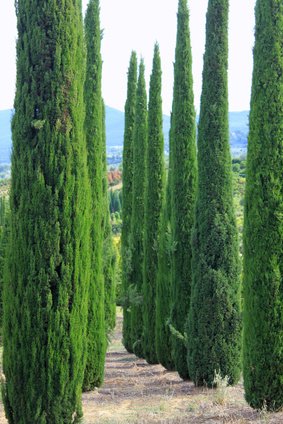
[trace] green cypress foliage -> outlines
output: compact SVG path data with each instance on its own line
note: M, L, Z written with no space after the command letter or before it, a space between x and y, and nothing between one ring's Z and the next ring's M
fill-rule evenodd
M130 289L131 305L131 319L132 345L135 354L140 357L144 356L142 337L143 335L143 307L141 298L143 289L143 272L144 250L144 233L145 211L145 198L146 166L147 142L148 135L147 118L147 97L145 79L145 67L142 59L139 68L139 74L137 90L135 120L133 154L133 198L132 211L131 234L130 244L131 244L131 285Z
M103 168L103 132L102 123L103 117L101 87L102 63L100 50L101 44L100 17L99 19L100 9L99 0L90 0L87 8L85 20L85 31L87 55L86 77L84 94L85 98L86 112L85 126L88 157L88 169L91 186L92 208L91 231L91 278L89 290L88 341L88 345L87 360L85 372L83 390L90 390L101 385L104 377L104 368L106 348L105 318L104 303L103 256L103 236L102 219L105 212L103 209L103 194L102 190Z
M164 193L164 179L165 175L164 160L164 140L162 124L163 119L162 114L161 82L162 73L159 47L156 43L154 50L153 65L150 83L148 113L148 141L146 161L145 201L144 238L144 259L143 282L143 349L145 357L148 363L158 363L156 351L156 293L158 262L158 238L160 227L160 222Z
M188 357L190 376L196 384L212 386L216 372L229 377L229 384L237 382L240 372L241 330L240 319L240 275L237 231L234 213L232 190L232 175L228 123L228 90L227 77L228 55L228 0L210 0L208 4L206 31L206 44L204 60L202 96L198 134L198 159L199 171L195 226L193 236L193 279L188 331L188 343L189 353Z
M116 266L116 253L112 237L112 230L110 218L108 195L107 165L106 156L106 137L105 114L105 106L103 101L103 117L102 121L103 137L103 192L104 210L102 226L104 234L103 247L103 272L104 278L105 300L105 314L106 334L108 334L114 329L116 322L116 288L115 284Z
M171 188L170 184L171 178L171 160L169 156L169 166L166 190L166 195L163 203L158 245L158 270L157 277L156 300L156 350L158 361L159 363L169 370L174 370L174 363L172 355L172 338L169 325L171 301L172 293L171 294L172 272L172 257L173 249L171 225Z
M283 301L282 297L283 255L283 229L282 225L283 197L283 183L282 179L283 159L282 151L283 143L283 5L281 0L258 0L256 6L256 21L253 80L250 117L250 128L247 163L247 181L245 203L244 242L244 350L244 383L247 401L255 408L265 407L269 410L280 410L283 405Z
M106 333L108 334L115 328L116 320L116 285L115 281L116 269L116 263L117 259L112 237L112 231L110 219L110 214L108 210L108 202L106 206L104 230L103 260L104 270L105 301L105 315Z
M121 207L120 195L118 190L114 190L110 189L112 190L109 193L109 208L111 213L119 212L120 213L122 208Z
M122 295L125 300L128 296L128 292L130 284L131 261L130 256L130 240L133 198L132 190L133 178L133 149L134 129L137 85L137 57L135 52L132 52L130 62L128 73L128 77L127 98L125 106L125 129L124 138L123 161L123 190L122 194L123 202L123 210L122 214L123 218L123 224L121 238L122 279ZM130 352L132 352L131 332L131 316L128 301L123 307L123 343L126 349Z
M79 422L81 412L81 394L86 358L86 336L90 271L89 242L90 226L90 187L87 172L87 155L83 128L84 114L83 88L85 69L83 26L80 0L67 0L63 2L45 1L42 7L32 0L17 0L16 7L18 26L17 57L17 80L15 104L15 113L12 124L13 142L11 196L11 242L9 248L7 271L4 287L4 340L3 369L6 380L2 387L6 415L10 424L25 424L29 423L46 424Z
M6 259L6 252L9 238L10 230L10 224L9 203L7 197L0 197L0 342L2 342L2 335L3 313L3 305L2 301L4 281L4 271Z
M172 111L171 145L172 173L171 189L172 209L172 232L175 248L173 253L172 272L172 304L171 319L173 328L183 335L185 328L185 322L189 311L192 273L191 268L191 236L194 219L195 196L197 175L196 154L196 124L194 104L192 69L192 59L189 26L189 13L186 0L180 0L178 11L177 40L175 58L173 106ZM189 376L187 362L187 350L185 344L181 338L172 335L173 356L176 369L181 377L186 380Z

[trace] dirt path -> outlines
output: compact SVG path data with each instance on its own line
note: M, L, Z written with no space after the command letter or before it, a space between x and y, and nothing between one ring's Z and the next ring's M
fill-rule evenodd
M264 411L256 412L247 405L244 399L242 385L232 388L226 388L223 393L218 390L196 389L192 383L182 381L175 372L168 372L160 365L153 366L126 352L121 342L122 334L122 317L118 313L117 326L107 355L105 381L104 386L96 391L83 395L84 415L84 424L149 424L153 423L172 424L215 423L228 424L258 423L283 424L283 413L277 414L269 414Z
M227 388L222 392L218 390L196 389L192 383L182 381L175 372L168 372L160 365L152 366L125 351L121 342L122 317L118 313L117 326L107 355L105 381L103 387L95 391L83 394L84 424L150 424L154 423L167 424L193 424L197 423L222 424L283 424L283 413L269 414L265 411L258 412L251 409L244 400L242 384L232 388ZM0 404L0 424L8 424L4 417L3 405Z

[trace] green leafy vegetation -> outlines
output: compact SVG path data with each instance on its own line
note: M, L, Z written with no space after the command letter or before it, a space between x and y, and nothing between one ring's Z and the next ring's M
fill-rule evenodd
M28 0L17 0L18 37L17 44L17 75L15 109L12 125L13 136L12 177L10 197L11 213L11 234L8 249L3 298L4 313L3 324L3 370L5 377L2 390L6 416L10 424L45 423L74 423L79 421L82 414L81 395L86 359L86 334L88 310L88 292L90 277L90 187L87 169L87 156L83 126L84 116L83 84L85 79L83 26L80 2L68 0L61 2L47 1L42 8ZM30 124L35 121L46 121L41 128L35 128Z
M228 376L229 384L235 384L240 376L241 366L240 362L241 346L240 289L240 267L238 245L238 237L232 197L232 176L228 124L228 86L227 79L228 57L228 0L209 0L208 7L206 29L206 43L204 61L200 117L198 129L198 187L196 205L196 218L192 241L193 257L193 279L190 312L188 322L188 360L190 375L196 385L207 385L212 388L216 371L223 378Z
M162 116L161 78L162 74L159 46L155 44L148 104L143 58L138 66L136 52L131 52L125 114L105 108L101 84L102 76L100 0L89 0L83 29L81 0L48 1L41 10L31 0L16 0L18 31L15 111L5 111L6 127L1 129L0 200L0 340L3 345L2 397L8 424L74 424L82 422L81 392L93 390L103 384L106 349L116 324L116 303L123 308L123 344L128 351L152 364L161 363L167 370L176 370L181 378L213 389L210 408L225 406L228 402L229 385L237 383L243 369L246 400L265 421L269 412L283 409L283 301L282 297L283 253L283 191L282 187L283 93L283 0L256 0L256 32L248 156L234 156L246 150L247 112L230 113L230 135L228 105L228 0L208 0L202 94L199 121L195 115L192 72L192 57L187 0L178 1L172 118ZM107 166L106 139L106 112L125 119L123 163L119 165L123 147L112 145L111 164ZM13 146L11 169L9 164L10 146L7 142L8 120L12 117ZM128 354L118 361L147 365L142 360ZM164 146L164 130L169 129L169 158L167 133ZM189 383L176 381L182 391ZM242 310L244 329L242 337Z
M240 256L243 257L243 236L244 214L244 200L246 177L246 159L242 157L243 158L232 159L233 183L233 197L237 228L238 228L239 240Z
M124 139L123 162L123 190L122 194L123 212L123 224L121 238L122 279L122 288L123 296L127 295L128 289L131 283L130 278L131 271L130 248L130 239L132 220L133 196L133 152L134 130L136 106L137 84L137 57L135 52L132 52L130 60L128 75L127 98L125 106L125 128ZM130 352L132 352L131 332L131 315L128 308L123 308L123 343L126 349Z
M196 142L196 121L194 105L191 44L189 26L189 13L186 0L179 0L174 76L174 87L172 112L171 145L172 180L170 181L171 193L171 215L172 235L175 247L172 256L172 290L171 323L178 332L184 333L186 319L189 311L191 291L192 269L191 261L192 257L191 238L194 219L195 198L197 177ZM187 349L183 342L172 334L172 343L174 363L179 375L184 379L189 378L187 359Z
M283 158L282 150L283 136L283 58L282 48L283 32L283 2L276 0L258 0L256 4L256 21L253 80L251 102L249 143L247 161L247 178L245 202L244 245L244 346L243 350L244 382L247 402L253 407L276 411L283 407L283 318L282 278L283 274L283 184L282 180Z
M103 179L105 170L103 166L105 162L104 158L103 117L104 119L101 89L102 63L100 50L101 46L100 18L99 16L100 8L98 0L89 0L85 20L85 34L87 54L86 59L86 76L84 94L86 109L85 127L86 137L88 170L91 188L91 238L90 242L91 262L91 271L88 298L88 319L87 340L88 344L87 361L85 370L83 387L84 391L91 390L101 385L104 377L104 367L106 350L105 307L105 297L103 267L103 219L105 212L104 207Z
M4 273L5 261L7 257L6 252L9 239L10 229L10 218L9 199L7 195L3 196L0 191L0 341L2 345L2 335L3 313L3 305L2 298L3 294L4 278Z
M121 214L122 208L122 190L115 190L111 189L108 193L109 205L109 209L110 213L114 213L119 212L117 213Z
M163 202L160 227L160 232L158 242L158 270L157 277L156 300L156 352L158 360L167 370L174 370L174 362L172 352L172 336L168 322L170 318L171 307L172 275L172 257L175 247L172 236L171 225L171 189L170 185L171 171L170 165L169 167L166 190L166 195Z
M164 195L165 172L164 159L164 140L162 128L162 116L161 77L162 73L159 47L156 43L154 50L154 54L152 72L150 80L148 114L148 141L146 161L146 170L145 193L144 201L145 205L144 238L144 254L143 285L142 289L143 297L143 350L145 358L149 364L158 363L156 352L156 293L158 262L158 252L160 224L160 220Z
M143 279L144 247L145 199L146 177L146 160L147 154L148 130L147 96L145 78L145 67L142 59L139 68L139 74L137 90L134 133L133 154L133 196L132 213L130 241L131 257L131 285L134 286L138 295L142 295ZM135 354L139 357L144 357L143 343L142 339L143 335L143 305L138 303L131 305L131 333L132 347Z

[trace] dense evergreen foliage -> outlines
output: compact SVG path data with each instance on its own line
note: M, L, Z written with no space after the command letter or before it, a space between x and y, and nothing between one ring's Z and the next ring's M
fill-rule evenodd
M194 218L194 211L197 173L196 156L196 121L194 105L191 45L189 27L189 13L186 0L179 0L176 50L175 54L174 87L172 115L171 141L172 177L171 185L172 213L172 234L175 246L173 254L172 273L172 306L171 317L172 325L177 332L184 333L186 320L189 310L192 274L191 265L192 254L191 249L191 236ZM189 377L187 362L187 349L182 339L173 335L173 356L176 369L181 377L185 379Z
M137 90L135 120L133 154L133 198L132 209L131 238L130 242L131 246L131 296L132 300L131 309L131 320L132 342L133 349L135 354L140 357L144 355L142 336L143 336L143 307L140 298L142 294L143 282L144 241L145 203L146 164L148 131L147 114L147 97L145 79L145 69L143 60L141 60L139 68L139 74Z
M283 3L279 0L258 0L256 6L256 23L253 79L250 116L250 128L247 163L247 180L245 202L244 237L244 383L247 401L255 408L265 407L269 410L280 410L283 405L283 300L282 296L283 256L283 229L282 225L283 197L283 182L282 178L283 160L283 49Z
M103 164L104 149L103 146L103 117L101 88L102 62L100 50L101 42L100 20L99 15L100 11L99 0L90 0L87 8L85 20L85 33L87 53L85 88L84 93L86 109L85 127L88 158L88 169L91 187L92 216L91 221L91 277L89 291L88 336L88 345L87 360L84 379L84 390L90 390L101 385L104 377L104 368L106 347L104 297L103 262L103 227L102 220L105 213L103 206L103 199L102 182L104 169Z
M121 202L121 196L122 192L119 190L115 190L111 189L108 193L109 205L109 209L111 213L113 213L117 212L121 213L122 209Z
M3 313L2 294L3 296L4 273L4 268L6 257L6 253L10 230L10 221L9 204L8 197L4 196L0 198L0 342L2 339L2 331Z
M103 235L103 267L105 299L105 314L106 334L108 334L114 329L116 322L116 285L115 281L116 269L116 251L113 243L111 222L110 217L108 194L107 168L106 157L106 137L105 114L105 106L103 101L102 127L103 143L103 177L102 181L103 185L103 219L102 223Z
M172 256L174 243L172 239L171 222L171 189L170 185L171 177L171 161L169 156L169 166L166 189L166 195L163 202L160 227L160 233L158 243L158 267L157 276L156 299L156 350L158 361L159 363L169 370L174 370L174 363L172 355L172 336L169 325L171 301L172 267Z
M112 235L112 231L109 212L107 211L108 205L105 214L106 221L104 225L104 238L103 253L104 275L105 297L105 314L106 334L108 334L115 328L116 320L116 284L115 280L116 270L116 252L113 243Z
M237 382L240 372L241 329L240 320L240 275L238 251L238 239L234 213L232 191L232 175L228 125L228 89L227 84L228 48L228 0L210 0L208 4L206 36L200 116L198 131L198 160L199 170L195 226L193 236L193 279L188 331L188 343L189 353L188 358L190 375L196 385L204 385L212 386L216 372L229 377L229 384Z
M85 69L83 26L80 0L66 0L62 2L47 1L40 7L32 0L17 0L16 7L18 26L17 57L17 80L15 104L15 113L12 124L13 137L11 199L11 242L8 255L7 276L4 286L4 338L3 371L5 375L5 382L2 389L6 414L9 424L24 424L31 423L46 424L78 422L81 415L81 394L86 358L86 336L90 271L89 241L90 227L90 187L87 172L87 155L83 128L84 114L83 88Z
M128 298L128 294L130 283L131 264L130 253L130 240L132 213L133 197L132 187L133 181L133 149L134 129L137 88L137 57L135 52L132 52L129 66L128 77L127 98L125 106L125 130L124 137L123 160L123 190L122 194L123 204L123 223L121 239L122 274L122 294L124 299ZM123 343L126 349L130 352L132 352L131 332L131 316L129 308L129 303L125 302L123 306Z
M143 349L145 357L148 363L158 363L156 351L156 330L155 326L156 318L156 293L158 262L158 239L160 227L160 222L164 193L164 179L165 175L164 158L164 140L162 122L161 75L162 76L160 55L158 43L156 44L154 50L153 66L150 81L148 113L148 142L146 158L146 169L145 192L144 246L143 296Z

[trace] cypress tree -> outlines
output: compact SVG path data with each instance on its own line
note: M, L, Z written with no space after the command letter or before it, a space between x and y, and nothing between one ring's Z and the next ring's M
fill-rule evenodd
M84 116L83 87L84 79L84 52L83 25L80 0L66 0L62 2L47 1L40 7L32 0L17 0L16 5L18 28L17 55L17 79L15 103L15 113L12 124L13 143L12 162L12 176L10 200L11 210L11 231L6 280L4 286L4 339L3 370L6 377L2 387L6 415L10 424L25 424L29 423L46 424L79 422L81 414L81 395L86 357L86 336L90 271L89 243L90 199L90 189L87 171L87 155L83 128Z
M171 284L172 282L172 257L173 249L171 225L171 188L170 184L171 178L171 160L169 156L169 166L166 189L166 195L163 202L159 235L158 250L158 266L157 277L156 300L156 350L158 361L159 363L169 370L174 370L174 363L172 355L172 340L170 328L167 321L170 319L170 311L172 292Z
M278 0L258 0L256 4L256 20L253 79L250 116L250 129L248 145L244 230L244 346L243 350L244 380L247 401L253 408L261 408L265 406L268 410L280 410L283 405L283 388L282 384L283 368L283 300L282 296L283 254L283 229L282 225L283 197L283 183L282 179L283 159L282 150L283 142L283 3Z
M105 106L103 101L103 117L102 121L103 137L103 192L104 208L103 221L102 225L104 238L103 243L103 270L105 294L105 316L106 334L108 334L114 329L116 322L116 288L115 284L116 266L116 254L112 236L112 230L110 218L108 195L107 165L106 156L106 137L105 114Z
M118 190L114 190L110 189L112 190L109 193L109 208L111 213L119 212L120 214L121 210L121 205L119 192Z
M100 9L99 0L90 0L87 9L85 19L85 33L87 53L86 70L86 76L84 94L86 109L85 126L88 157L88 170L90 179L92 208L91 230L91 277L89 291L88 337L88 345L87 360L85 372L83 390L91 390L101 385L104 377L104 368L106 348L105 318L104 303L103 256L103 234L102 221L104 212L103 207L103 194L102 190L103 168L103 134L102 119L103 121L101 86L102 62L100 50L101 44L100 17L99 19Z
M186 0L180 0L178 11L177 38L175 55L174 86L171 135L172 139L171 147L172 171L171 191L172 207L172 234L175 247L172 260L172 302L171 321L174 329L183 334L185 330L185 323L189 310L191 286L191 259L192 255L191 248L191 236L194 218L195 195L196 189L196 130L192 73L192 59L189 26L189 13ZM185 379L189 378L187 362L187 349L182 339L173 335L172 342L174 363L181 378Z
M163 121L162 114L161 79L162 73L159 47L157 43L154 48L153 66L150 81L148 113L148 141L146 161L145 201L144 236L144 259L143 282L143 349L145 357L148 363L158 363L156 351L156 294L158 259L158 235L160 227L160 222L164 193L164 140L162 123Z
M145 193L146 173L147 135L147 97L145 79L145 67L142 59L139 68L139 74L137 90L135 119L133 153L133 196L132 211L131 234L130 244L131 246L131 302L131 321L132 343L134 353L140 357L144 357L143 343L142 339L143 333L143 307L141 298L143 289L143 272L144 250L144 233L145 211Z
M188 343L189 353L188 358L190 375L196 385L214 385L215 371L223 377L228 376L230 385L238 381L240 370L241 331L240 318L240 275L237 231L233 206L231 158L230 154L228 120L228 90L227 77L228 55L228 0L210 0L208 4L202 93L198 135L198 161L199 171L196 210L196 218L193 236L193 279L188 332Z
M123 160L123 189L122 193L123 205L123 210L122 214L123 220L123 224L121 238L122 281L122 294L125 300L127 298L130 282L131 263L130 256L130 239L132 212L133 196L132 192L133 176L133 148L134 128L136 103L137 81L137 57L135 52L132 51L128 73L128 77L127 98L125 106L125 128L124 137ZM132 352L131 332L131 316L128 301L123 307L123 343L126 349L130 352Z

